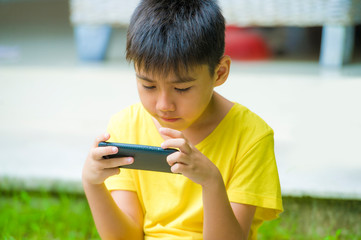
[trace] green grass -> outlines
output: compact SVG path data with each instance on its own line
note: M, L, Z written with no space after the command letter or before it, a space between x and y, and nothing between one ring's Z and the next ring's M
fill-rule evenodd
M318 199L306 197L302 198L284 197L283 200L285 210L278 219L266 222L259 228L259 238L269 240L280 240L284 239L305 240L361 240L361 201L355 200Z
M83 194L74 194L67 192L53 192L46 191L28 192L20 190L0 190L0 239L100 239L96 231L87 202ZM307 240L319 239L324 240L361 240L361 201L332 200L328 200L309 198L300 198L284 197L284 204L285 211L279 219L273 221L265 222L259 230L259 239L264 240L280 240L284 239Z
M29 193L24 191L10 192L0 192L0 239L100 239L95 228L87 202L83 195L78 195L62 193L34 192Z

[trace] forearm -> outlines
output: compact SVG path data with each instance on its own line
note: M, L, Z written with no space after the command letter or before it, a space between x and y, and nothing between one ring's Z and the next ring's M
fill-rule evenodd
M241 204L230 203L227 194L221 174L216 165L200 152L197 148L190 144L184 136L182 132L167 128L160 128L159 131L162 135L169 138L161 144L163 148L178 148L180 151L168 156L167 161L170 166L173 173L180 173L194 182L202 186L202 192L204 216L203 227L203 238L206 240L214 240L224 239L231 240L235 239L242 240L246 239L253 219L255 208Z
M141 228L135 223L133 219L121 211L114 201L110 193L106 188L104 184L96 185L90 185L83 183L84 190L89 203L89 204L97 230L102 239L143 239L143 232Z
M240 225L235 216L230 204L224 184L221 176L215 183L208 186L203 186L202 189L203 198L204 216L203 236L205 240L218 239L225 239L229 240L238 239L246 239L247 235L242 229Z

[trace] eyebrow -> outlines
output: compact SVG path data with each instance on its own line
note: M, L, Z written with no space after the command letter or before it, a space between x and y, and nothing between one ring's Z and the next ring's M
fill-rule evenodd
M178 77L170 82L174 83L183 83L192 82L196 80L195 78L188 76L184 76L186 77ZM142 75L136 74L137 77L145 81L152 83L157 82L147 77Z

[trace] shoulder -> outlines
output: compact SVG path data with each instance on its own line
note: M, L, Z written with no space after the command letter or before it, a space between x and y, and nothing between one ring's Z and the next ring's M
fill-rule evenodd
M124 142L130 136L131 136L134 129L138 129L145 116L145 110L141 104L142 103L139 103L129 106L122 110L118 112L111 117L107 127L107 132L111 135L112 139L111 140L116 142L120 142L120 141Z
M128 118L132 118L137 117L143 113L144 109L141 103L137 103L132 105L131 105L118 112L111 117L111 122L116 122L124 120Z
M111 117L109 122L108 127L114 128L127 126L137 124L139 124L139 121L142 121L147 114L147 113L142 104L141 103L138 103L131 105L118 112Z
M233 121L236 122L240 129L244 132L249 133L253 135L262 135L273 134L273 129L258 115L246 107L236 102L230 112Z
M230 113L231 123L233 126L233 135L237 135L238 143L239 141L239 146L242 150L243 153L247 152L251 148L261 141L266 142L272 142L274 133L272 128L258 115L246 107L236 102Z

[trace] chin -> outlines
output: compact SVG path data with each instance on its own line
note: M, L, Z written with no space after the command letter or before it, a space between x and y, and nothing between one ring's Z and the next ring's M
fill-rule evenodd
M182 131L186 129L188 127L183 125L184 124L171 123L163 122L158 120L158 121L162 127L173 129L178 131Z

